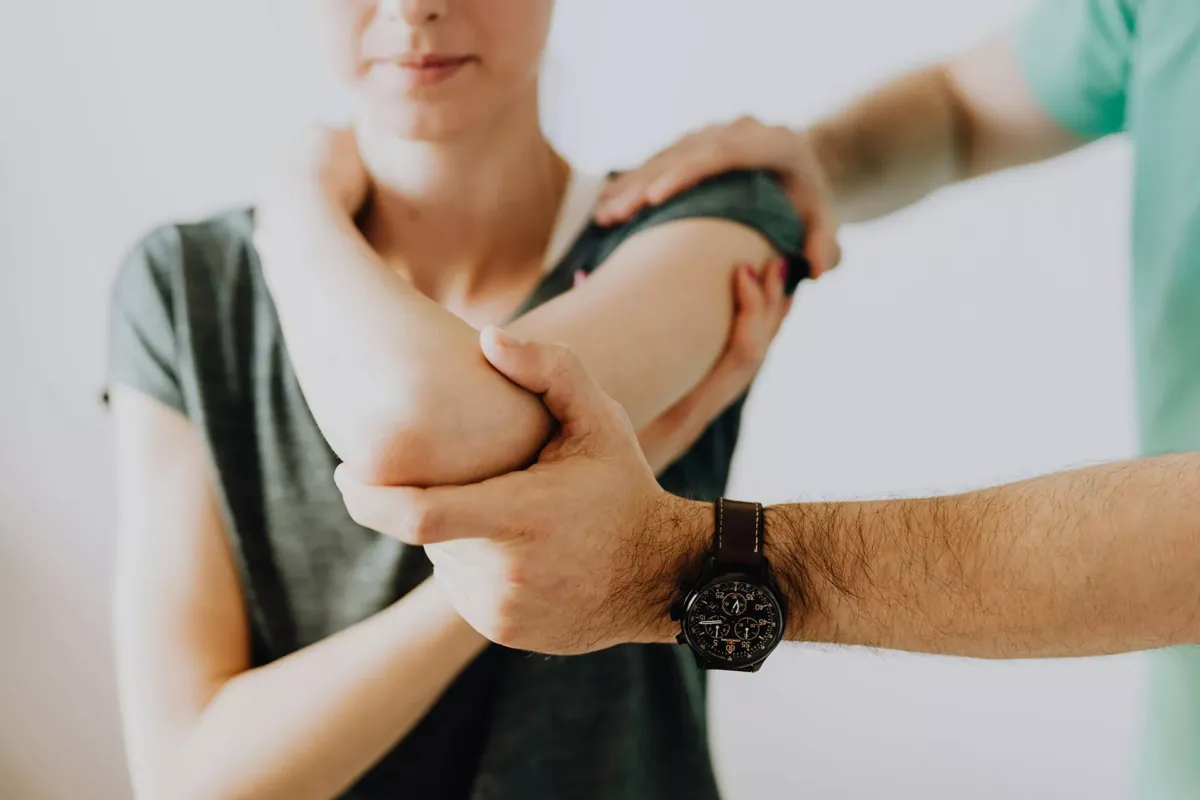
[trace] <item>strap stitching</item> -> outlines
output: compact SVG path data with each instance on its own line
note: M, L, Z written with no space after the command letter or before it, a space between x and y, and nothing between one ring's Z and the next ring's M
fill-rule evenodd
M756 516L755 525L755 540L754 553L758 554L761 542L760 521L762 512L762 505L757 503L755 505Z
M717 546L718 552L722 552L723 544L723 498L718 498L718 518L717 533L718 539Z

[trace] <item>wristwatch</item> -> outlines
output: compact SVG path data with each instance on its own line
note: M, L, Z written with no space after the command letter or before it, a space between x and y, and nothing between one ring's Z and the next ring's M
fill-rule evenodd
M756 672L782 640L786 623L786 608L763 552L765 527L763 509L760 504L719 499L714 505L714 538L712 551L705 556L698 580L683 589L683 597L671 609L671 618L682 625L677 643L689 645L701 668L748 672Z

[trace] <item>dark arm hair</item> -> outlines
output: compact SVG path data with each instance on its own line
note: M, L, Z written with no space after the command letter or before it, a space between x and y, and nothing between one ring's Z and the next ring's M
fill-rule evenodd
M1200 642L1200 455L1176 455L1074 471L955 496L893 501L785 505L768 508L766 550L789 603L789 639L988 658L1098 655Z

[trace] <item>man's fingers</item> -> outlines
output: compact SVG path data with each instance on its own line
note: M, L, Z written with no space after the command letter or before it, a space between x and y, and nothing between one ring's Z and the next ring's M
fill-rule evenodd
M682 144L656 164L646 166L630 174L627 182L616 188L610 199L600 201L597 217L603 225L627 220L647 205L658 205L710 178L735 169L742 169L749 166L745 155L736 148L724 145L717 139L714 133L688 144Z
M623 176L618 185L614 185L612 193L599 201L595 211L596 220L600 225L609 226L627 221L648 204L645 189L649 182L656 180L659 174L658 169L653 167L643 167L634 174Z
M710 178L731 170L752 168L771 165L769 129L753 118L743 118L731 123L710 126L690 135L653 157L641 167L621 176L610 185L597 204L596 218L602 224L611 224L626 220L646 205L656 205Z
M638 167L619 174L608 182L601 192L597 202L598 217L612 209L622 205L622 198L632 197L638 193L638 187L644 187L662 173L664 165L680 151L688 147L694 136L688 136L660 150Z
M416 546L432 545L460 539L495 539L509 532L499 521L498 509L505 509L508 517L521 496L508 485L518 474L501 476L481 483L460 487L437 487L430 489L368 485L360 482L342 465L337 468L334 476L350 516L360 525Z
M493 366L513 382L531 392L541 395L548 410L562 425L576 435L592 430L609 420L610 400L588 375L579 359L565 346L524 342L497 328L487 328L481 335L481 346L486 357Z
M647 184L645 191L645 198L649 204L655 205L660 204L675 195L692 188L707 179L738 167L726 166L711 152L708 156L696 155L690 158L682 159L669 170L665 171L652 182Z
M685 139L657 155L644 165L615 179L601 196L596 208L596 220L602 224L609 225L626 221L647 205L656 205L712 175L726 170L708 163L714 148L706 144L707 134L696 134Z

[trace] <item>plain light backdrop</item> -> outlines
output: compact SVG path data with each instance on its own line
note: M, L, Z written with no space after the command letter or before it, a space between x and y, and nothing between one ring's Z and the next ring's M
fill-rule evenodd
M0 585L0 797L18 800L127 798L107 639L112 513L109 430L100 403L108 287L121 254L150 224L249 201L271 158L300 119L337 110L337 101L307 63L309 35L298 1L65 0L0 4ZM953 491L1129 454L1134 450L1126 305L1129 146L1111 141L1057 162L948 191L895 218L845 231L846 261L836 274L804 289L751 398L731 495L766 501L893 496ZM799 646L782 649L757 676L720 676L714 683L712 732L728 797L934 800L1085 797L1100 800L1123 797L1140 721L1143 672L1140 657L1049 663L986 663ZM950 54L1014 18L1020 0L738 0L562 0L547 66L547 124L564 151L581 166L600 170L635 162L688 128L743 113L794 123L809 121L889 74Z

